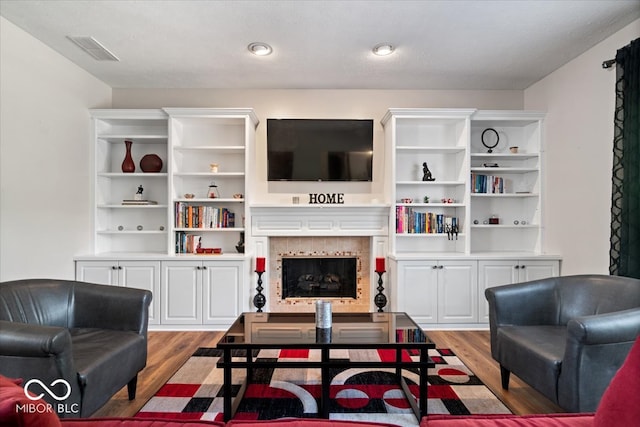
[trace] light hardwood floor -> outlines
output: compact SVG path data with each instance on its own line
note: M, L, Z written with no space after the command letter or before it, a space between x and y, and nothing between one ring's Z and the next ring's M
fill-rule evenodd
M106 405L92 416L97 417L128 417L134 415L178 369L198 347L214 347L222 332L149 332L148 354L147 367L139 374L136 400L128 401L126 387L115 395ZM501 388L499 368L490 356L489 331L427 331L427 335L435 342L438 348L451 348L469 368L516 414L563 412L562 410L537 392L512 375L509 390L505 391Z

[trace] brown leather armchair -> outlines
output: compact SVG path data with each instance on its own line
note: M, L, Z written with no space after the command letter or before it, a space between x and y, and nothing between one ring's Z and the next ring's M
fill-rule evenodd
M8 377L22 378L32 394L42 394L44 399L51 404L60 417L87 417L107 402L119 390L127 384L130 400L135 397L137 374L146 366L148 311L152 296L150 291L72 281L41 279L30 279L0 283L0 374Z

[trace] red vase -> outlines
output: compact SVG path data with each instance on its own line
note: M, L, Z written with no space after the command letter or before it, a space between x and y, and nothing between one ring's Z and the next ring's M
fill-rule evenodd
M132 141L126 140L125 139L126 152L125 157L122 164L122 172L125 173L131 173L135 172L135 164L131 155L131 151Z

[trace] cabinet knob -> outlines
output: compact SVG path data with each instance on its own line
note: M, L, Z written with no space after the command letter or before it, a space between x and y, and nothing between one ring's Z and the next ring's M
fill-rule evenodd
M117 265L116 267L115 265L111 267L112 270L116 270L117 269Z
M203 270L207 270L207 266L203 266L202 268Z
M521 266L517 265L513 267L516 269L519 269L520 267Z
M522 269L525 269L526 267L527 266L523 265L519 267Z
M433 265L432 268L432 269L436 269L439 267L437 265Z
M196 266L196 269L199 270L202 268L200 266Z
M437 269L443 269L443 266L441 265L437 267L439 268Z
M122 270L122 266L118 266L118 270Z

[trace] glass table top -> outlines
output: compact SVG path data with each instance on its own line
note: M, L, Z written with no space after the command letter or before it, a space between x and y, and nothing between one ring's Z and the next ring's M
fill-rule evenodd
M433 348L433 344L423 331L406 313L386 312L360 313L333 313L331 319L331 328L316 328L316 313L265 313L247 312L239 316L218 343L219 348L228 345L235 347L246 346L276 346L284 348L302 344L306 347L317 348L329 345L332 347L363 346L379 345L383 347L406 347L426 345Z

